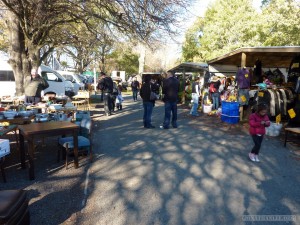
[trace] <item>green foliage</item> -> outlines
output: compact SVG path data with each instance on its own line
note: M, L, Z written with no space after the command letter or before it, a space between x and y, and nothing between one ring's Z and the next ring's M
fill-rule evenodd
M112 70L125 71L125 73L130 75L139 73L138 72L139 62L139 56L131 51L133 50L125 43L123 43L118 46L109 54L108 59L109 69Z
M299 18L300 10L300 5L299 1L295 0L273 0L265 7L263 7L261 18L261 24L260 24L262 32L261 34L261 38L264 46L280 46L291 45L291 46L300 44L300 16Z
M202 55L205 60L211 59L224 54L237 48L245 46L254 46L259 44L257 40L254 23L256 20L257 14L252 6L252 2L248 0L217 0L213 6L209 7L205 15L204 24L202 31L203 35L200 39L200 50Z
M223 55L238 48L245 47L268 46L300 45L300 4L298 0L266 0L262 2L262 12L259 13L255 11L250 0L216 0L213 5L210 5L203 18L198 19L192 27L186 32L186 39L182 49L184 60L189 61L195 60L196 57L207 60Z

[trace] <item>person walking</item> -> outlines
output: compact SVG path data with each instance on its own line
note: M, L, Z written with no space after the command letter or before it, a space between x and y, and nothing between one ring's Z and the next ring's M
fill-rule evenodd
M119 84L118 87L118 94L116 98L116 106L118 110L122 110L122 103L124 100L122 94L122 85Z
M135 101L137 101L138 92L140 88L140 83L138 82L136 77L134 77L132 82L131 85L133 97L134 102Z
M167 79L164 80L163 83L162 91L164 104L165 110L164 121L162 126L159 127L162 129L168 129L170 125L171 119L171 113L172 115L172 124L173 128L177 128L178 127L177 122L177 106L179 87L179 82L177 78L175 78L174 74L172 71L168 71L167 75Z
M199 81L199 77L196 77L195 80L192 85L192 105L193 103L191 110L190 109L190 114L193 116L199 116L198 109L199 104L200 90Z
M153 91L151 88L151 75L146 75L144 79L144 81L140 90L140 95L143 101L144 114L143 115L143 122L144 128L148 128L149 129L154 128L156 127L152 125L151 121L152 117L152 113L155 102L155 100L150 100L151 91Z
M27 76L25 80L24 92L25 94L25 103L30 103L35 104L39 102L41 102L41 91L44 90L49 87L49 83L38 74L38 70L33 68L31 71L31 76Z
M256 112L251 114L249 118L249 126L250 124L249 132L252 137L254 144L254 146L249 154L249 157L251 161L259 162L259 158L258 157L263 139L264 136L266 132L265 127L269 127L270 125L270 121L267 112L268 107L267 104L262 103L257 106L257 108Z
M100 74L101 78L99 82L97 87L103 92L104 109L106 117L111 115L112 107L112 100L113 86L113 82L112 78L106 75L106 73L102 72Z

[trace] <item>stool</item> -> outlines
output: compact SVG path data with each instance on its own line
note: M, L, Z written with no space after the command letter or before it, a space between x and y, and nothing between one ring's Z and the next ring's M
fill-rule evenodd
M26 193L26 191L22 190L3 190L5 191L0 191L0 225L30 225L30 217L28 209L28 201Z

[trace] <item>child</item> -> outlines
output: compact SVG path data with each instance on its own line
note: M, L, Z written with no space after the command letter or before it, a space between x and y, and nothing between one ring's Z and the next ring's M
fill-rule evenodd
M259 160L258 156L265 132L265 127L269 127L270 125L270 121L267 115L267 110L268 108L266 104L258 104L256 112L251 114L249 119L249 123L250 127L249 131L254 143L254 146L249 154L249 157L251 161L259 162Z
M120 85L118 85L118 94L116 98L116 105L118 110L122 110L122 103L124 99L123 100L122 93L122 86Z

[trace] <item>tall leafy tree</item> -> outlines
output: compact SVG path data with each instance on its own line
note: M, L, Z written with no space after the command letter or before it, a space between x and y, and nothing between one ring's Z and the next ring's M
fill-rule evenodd
M252 5L252 0L217 0L214 5L211 5L206 12L203 22L203 28L201 31L203 35L200 38L200 51L203 58L207 60L226 53L234 49L246 46L254 46L259 44L259 38L257 35L255 24L257 14Z
M195 57L199 60L208 60L226 53L234 49L245 46L256 46L261 44L257 30L259 28L255 26L258 15L254 9L251 0L217 0L209 6L205 14L204 18L199 18L187 33L187 37L183 49L184 59L189 60Z
M9 45L10 63L13 68L16 77L17 95L23 94L23 85L24 75L29 74L30 68L39 66L43 60L52 52L55 47L68 42L71 37L65 34L74 23L80 24L84 24L90 31L98 28L95 24L100 23L105 24L112 34L116 31L128 36L148 42L152 40L160 37L161 31L170 33L174 31L173 27L179 18L177 12L184 9L190 1L186 0L165 0L159 1L151 0L147 1L131 0L117 1L119 0L71 0L2 0L0 1L6 8L7 26L9 33ZM48 51L40 51L45 46L47 46Z
M261 29L261 41L264 46L271 46L300 45L300 2L297 0L270 0L263 8L261 16L260 25Z

